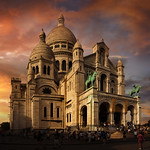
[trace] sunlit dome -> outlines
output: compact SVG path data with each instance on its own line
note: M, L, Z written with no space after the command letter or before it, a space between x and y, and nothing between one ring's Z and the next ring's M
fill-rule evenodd
M51 30L47 37L46 42L49 46L51 44L58 41L67 41L73 44L77 43L76 42L76 38L72 32L68 28L64 26L64 20L65 20L63 15L61 13L58 18L58 26Z
M50 60L53 58L54 60L54 54L52 50L50 48L45 42L45 34L43 30L42 31L39 36L40 40L39 42L32 51L30 56L30 60L32 60L32 61L36 59L41 58L41 57L45 59Z

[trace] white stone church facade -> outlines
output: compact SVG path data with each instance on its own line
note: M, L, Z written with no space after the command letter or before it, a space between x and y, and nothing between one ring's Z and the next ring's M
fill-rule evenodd
M10 99L10 121L11 129L16 130L31 128L32 129L64 129L68 126L81 129L85 128L89 130L94 130L103 123L106 122L110 124L121 124L126 125L126 115L128 110L130 110L133 124L140 124L141 120L140 103L139 97L134 98L125 96L125 84L124 67L120 59L116 66L109 60L109 49L103 40L97 43L93 47L93 53L87 56L83 56L84 51L81 45L74 35L64 24L64 18L62 14L58 17L58 26L51 30L46 39L43 29L39 36L39 42L32 51L27 66L27 83L21 83L21 79L17 78L12 78L11 81L12 89ZM88 72L92 73L97 72L96 78L93 86L90 86L86 89L85 83L88 77Z

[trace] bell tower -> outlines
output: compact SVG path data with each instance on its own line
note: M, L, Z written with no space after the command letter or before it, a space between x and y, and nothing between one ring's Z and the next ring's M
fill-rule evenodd
M118 94L121 95L125 95L125 85L124 72L124 68L123 64L119 58L117 65L118 77Z

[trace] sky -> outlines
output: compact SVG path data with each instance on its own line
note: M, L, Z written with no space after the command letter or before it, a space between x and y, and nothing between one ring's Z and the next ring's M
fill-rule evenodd
M109 48L109 57L115 64L119 58L122 60L125 67L126 95L132 88L132 84L141 85L142 87L140 92L142 111L142 122L150 120L150 1L148 0L81 0L32 0L7 0L3 1L0 1L0 122L9 121L9 101L11 90L11 77L20 77L23 83L26 82L26 67L32 50L39 41L38 37L42 27L47 35L53 28L57 26L57 19L60 13L63 13L65 20L65 26L69 28L80 42L84 50L84 55L92 54L92 47L103 38L105 43Z

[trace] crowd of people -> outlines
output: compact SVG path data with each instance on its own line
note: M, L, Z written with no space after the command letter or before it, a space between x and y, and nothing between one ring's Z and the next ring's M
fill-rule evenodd
M137 126L136 126L131 123L127 123L127 126L125 127L122 125L118 126L114 126L104 123L102 126L98 127L96 131L91 131L78 129L72 130L71 128L67 128L64 130L49 130L51 129L43 130L25 130L19 133L19 136L21 136L25 138L33 139L33 141L39 144L46 143L50 144L54 144L56 146L60 146L63 144L78 142L79 143L101 143L105 144L110 142L111 140L111 134L117 131L118 131L123 134L123 139L126 140L127 136L128 133L134 136L131 138L135 137L139 144L139 149L143 147L142 146L144 139L144 135L150 133L149 131L149 127Z

